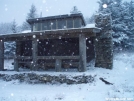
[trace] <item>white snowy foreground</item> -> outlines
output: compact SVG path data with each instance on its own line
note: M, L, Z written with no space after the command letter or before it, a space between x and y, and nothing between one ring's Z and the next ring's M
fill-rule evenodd
M32 84L20 83L17 81L7 82L0 80L0 101L134 101L134 54L130 53L124 53L120 54L116 54L114 58L114 66L113 70L109 70L100 68L94 68L92 63L91 63L88 71L84 73L72 72L67 73L67 72L62 73L63 74L69 75L74 74L72 75L87 74L96 75L96 78L94 83L90 84L80 84L76 85L58 84L53 85L49 84ZM107 85L99 79L101 77L110 82L114 84L112 85ZM0 72L1 73L9 74L13 74L17 72L10 71L7 72ZM43 74L48 73L52 75L56 75L61 74L61 73L52 72L53 73L47 72ZM10 60L6 62L6 66L8 62L10 63ZM10 68L10 65L7 67ZM37 72L35 73L39 73L41 72Z

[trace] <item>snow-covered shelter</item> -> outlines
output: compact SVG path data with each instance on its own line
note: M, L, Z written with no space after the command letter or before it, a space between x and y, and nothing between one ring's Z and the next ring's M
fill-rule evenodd
M51 68L52 67L57 71L62 71L62 68L66 68L75 67L79 69L77 70L83 72L87 70L87 61L90 62L94 57L95 59L95 66L99 67L108 68L112 68L112 54L111 37L107 37L101 38L102 34L100 33L104 33L111 30L109 26L108 28L110 29L105 28L106 22L102 23L105 19L106 20L110 21L110 17L104 17L103 19L99 19L102 18L99 14L96 18L96 26L98 27L92 26L87 26L81 13L76 14L64 15L45 17L32 19L28 19L27 21L31 26L31 32L21 33L12 34L6 35L0 35L0 70L4 70L4 42L11 41L15 41L16 43L16 54L14 58L14 68L17 72L18 71L20 66L26 66L32 70L47 69ZM103 28L101 28L102 26L103 24Z

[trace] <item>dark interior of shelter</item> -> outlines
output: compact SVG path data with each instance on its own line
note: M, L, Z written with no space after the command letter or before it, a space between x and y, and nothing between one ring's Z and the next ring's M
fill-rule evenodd
M62 38L60 39L49 39L37 40L38 42L38 56L78 56L79 54L79 39L77 38ZM94 50L94 39L92 36L91 38L87 38L86 42L87 50L86 49L87 53L87 62L90 62L93 58L94 60L95 55ZM32 41L28 40L30 41L21 41L21 48L20 55L23 56L32 56ZM66 60L62 60L62 67L65 68L78 68L78 65L79 64L74 64L79 62L77 58L76 60L74 59L64 59ZM42 59L39 59L37 63L39 64L39 67L44 67L43 64L44 66L46 63L50 65L45 66L45 67L54 68L55 59L50 59L46 60ZM20 64L23 68L24 67L30 68L29 64L25 64L23 62ZM31 59L27 60L25 60L21 59L21 61L31 61Z

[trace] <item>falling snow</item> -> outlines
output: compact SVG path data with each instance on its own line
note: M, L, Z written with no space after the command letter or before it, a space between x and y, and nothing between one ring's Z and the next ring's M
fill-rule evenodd
M107 8L108 7L107 4L103 4L103 8Z
M36 38L36 35L33 35L33 38Z

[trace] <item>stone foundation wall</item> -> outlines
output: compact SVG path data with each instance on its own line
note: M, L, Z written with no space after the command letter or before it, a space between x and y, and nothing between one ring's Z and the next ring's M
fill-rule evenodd
M20 82L24 82L30 84L47 84L45 83L52 84L80 84L87 83L91 83L95 82L95 76L87 75L79 75L75 76L67 75L60 74L56 76L54 75L44 74L28 73L21 73L19 74L15 74L11 75L7 74L0 74L0 80L8 81L12 81L16 80L14 81L18 80L18 82L22 83Z
M113 67L113 48L112 33L112 27L111 29L112 24L111 15L109 14L105 15L101 14L99 14L95 16L95 19L96 27L101 28L101 32L99 34L98 32L95 40L95 67L100 67L110 69L114 68Z

